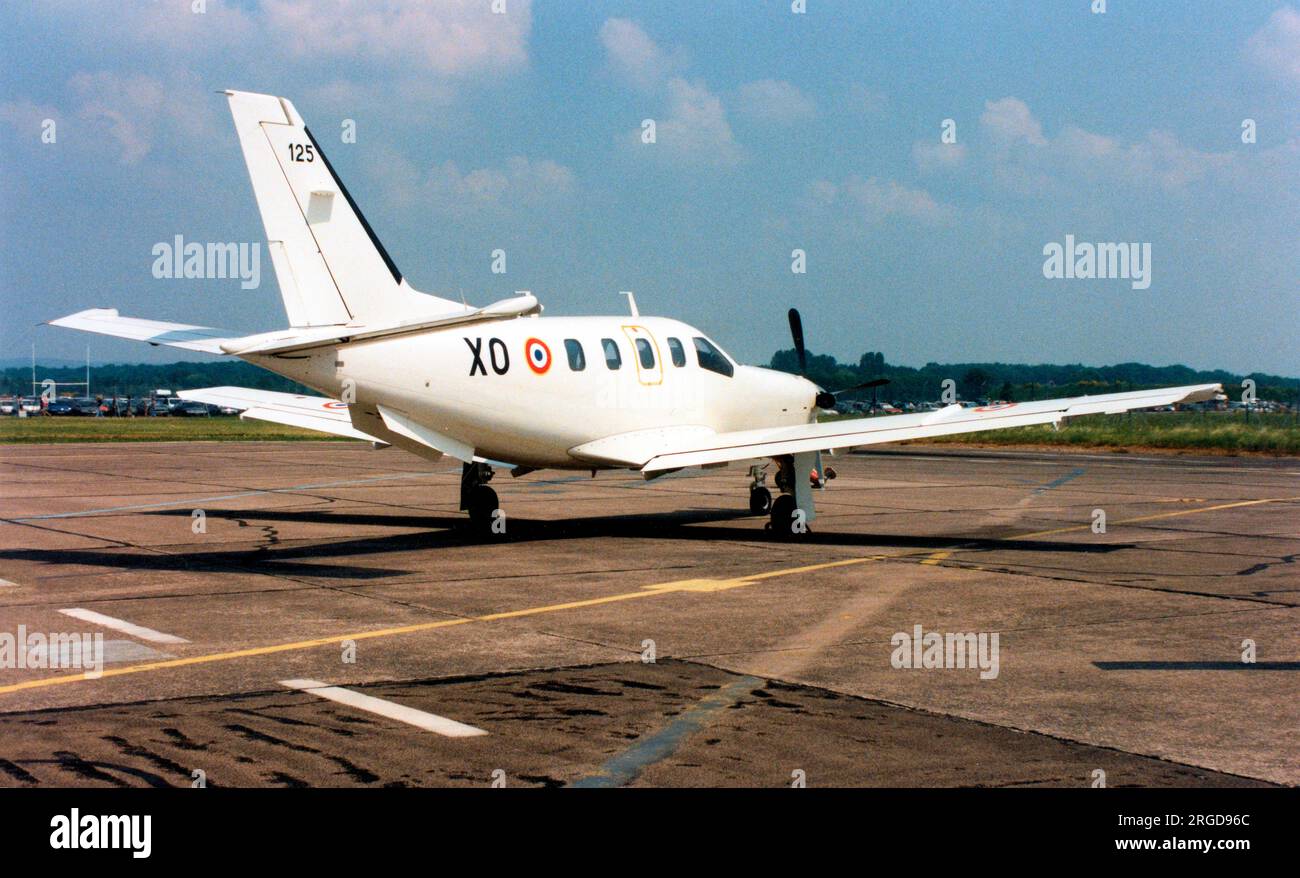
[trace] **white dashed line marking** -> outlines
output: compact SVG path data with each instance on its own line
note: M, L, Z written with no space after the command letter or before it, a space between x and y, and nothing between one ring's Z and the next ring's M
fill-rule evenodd
M343 688L308 679L281 680L279 685L311 693L319 697L415 726L419 728L449 737L468 737L488 734L485 730L433 714Z
M124 633L145 640L157 643L176 644L188 643L188 640L174 635L168 634L82 608L66 608L58 611L64 615Z

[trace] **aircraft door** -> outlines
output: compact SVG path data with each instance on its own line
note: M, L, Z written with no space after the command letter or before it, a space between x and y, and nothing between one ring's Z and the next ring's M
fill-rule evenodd
M631 343L634 362L639 383L645 386L654 386L661 385L663 381L663 366L660 348L656 340L645 327L637 325L623 325L622 329Z

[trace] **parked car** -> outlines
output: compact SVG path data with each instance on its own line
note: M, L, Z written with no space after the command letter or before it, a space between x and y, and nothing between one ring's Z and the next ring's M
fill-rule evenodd
M48 415L53 416L70 416L77 414L73 402L67 399L55 399L49 403L45 410Z
M195 401L187 401L181 400L179 404L171 407L171 415L177 417L187 417L208 416L211 414L207 405L201 402Z

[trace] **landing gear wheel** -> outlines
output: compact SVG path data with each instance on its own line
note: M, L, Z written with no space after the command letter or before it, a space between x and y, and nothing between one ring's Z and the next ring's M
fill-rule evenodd
M758 486L750 489L749 498L749 507L752 514L757 515L762 515L768 513L771 508L773 500L771 493L766 487Z
M794 496L789 494L780 494L772 503L770 513L770 528L773 535L786 538L793 535L794 516L797 508Z
M477 485L470 490L468 498L467 509L472 524L475 530L485 533L490 532L494 519L494 513L499 507L497 493L485 485Z

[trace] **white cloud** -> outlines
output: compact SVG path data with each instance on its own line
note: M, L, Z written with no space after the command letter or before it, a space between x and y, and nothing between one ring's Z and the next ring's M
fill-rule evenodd
M118 0L80 0L74 4L33 4L35 10L62 34L71 34L94 46L146 46L157 54L172 53L192 61L196 56L223 52L232 47L246 47L260 36L264 28L255 19L257 11L246 11L233 3L209 0L201 13L192 12L191 1L122 3Z
M1154 185L1169 191L1182 189L1234 164L1234 154L1201 151L1182 143L1175 134L1165 131L1151 131L1139 140L1126 143L1117 137L1091 132L1075 125L1066 125L1056 137L1045 137L1040 123L1021 99L1009 97L988 104L980 122L993 146L993 178L1010 189L1027 194L1039 193L1080 180L1118 180L1142 187ZM1028 144L1031 149L1007 150L1011 144Z
M681 51L666 52L635 22L629 19L611 18L604 22L600 30L600 38L611 66L621 75L639 88L651 89L685 66Z
M663 96L668 103L663 113L649 111L644 116L655 121L655 142L643 143L641 127L625 138L637 155L653 159L671 158L681 163L723 166L736 164L743 159L743 152L736 142L721 99L701 80L691 81L673 72L686 67L680 50L665 51L634 21L612 17L602 25L600 36L610 65L637 88Z
M161 131L178 134L195 142L209 139L213 130L212 101L193 74L179 74L165 82L153 77L138 74L124 75L106 71L76 74L69 80L69 89L78 99L73 115L91 131L100 131L116 143L121 161L126 164L136 164L151 151Z
M737 107L740 112L759 121L781 124L793 124L816 116L816 105L810 97L789 82L770 79L765 79L743 84L738 91L739 101Z
M880 180L874 177L863 179L854 176L847 179L843 187L845 194L859 205L869 219L881 219L896 215L918 220L935 221L942 219L949 209L941 205L925 190L911 187L891 180Z
M1184 145L1172 132L1154 131L1125 149L1122 155L1122 169L1135 181L1154 179L1164 188L1170 190L1180 189L1226 167L1234 161L1232 154L1206 152Z
M1046 144L1041 125L1023 101L1013 97L1007 97L996 101L986 102L985 111L980 118L981 125L994 139L1003 144L1013 144L1023 140L1031 145L1040 146Z
M735 140L721 100L701 82L691 82L681 78L672 78L667 85L669 99L667 115L656 123L656 144L641 144L638 130L636 144L638 149L649 150L700 164L734 165L743 159L743 152Z
M943 143L938 141L926 140L915 142L912 149L913 161L921 173L928 173L938 170L951 170L963 164L967 156L967 149L965 143Z
M463 170L456 162L448 160L434 166L426 172L419 171L410 161L388 148L375 149L368 171L379 178L389 201L399 208L433 209L449 213L461 213L500 208L523 208L555 203L568 197L576 190L576 177L571 169L550 159L532 159L522 156L509 157L502 166Z
M1121 150L1120 143L1114 138L1090 132L1073 125L1067 125L1055 139L1056 144L1065 156L1078 161L1091 161L1108 158L1117 155Z
M849 219L869 225L877 224L887 219L899 218L928 223L943 222L955 212L953 207L939 202L925 190L891 180L851 175L839 184L826 180L813 181L804 191L803 206L814 211L830 209L842 211Z
M1249 38L1246 47L1248 57L1257 65L1278 78L1300 86L1300 12L1290 6L1283 6L1276 10L1264 25Z
M531 0L508 0L505 14L495 14L486 0L440 0L436 3L407 0L266 0L262 12L267 25L291 52L300 56L364 56L368 59L415 65L440 74L454 75L516 67L527 62L527 40L531 29Z

